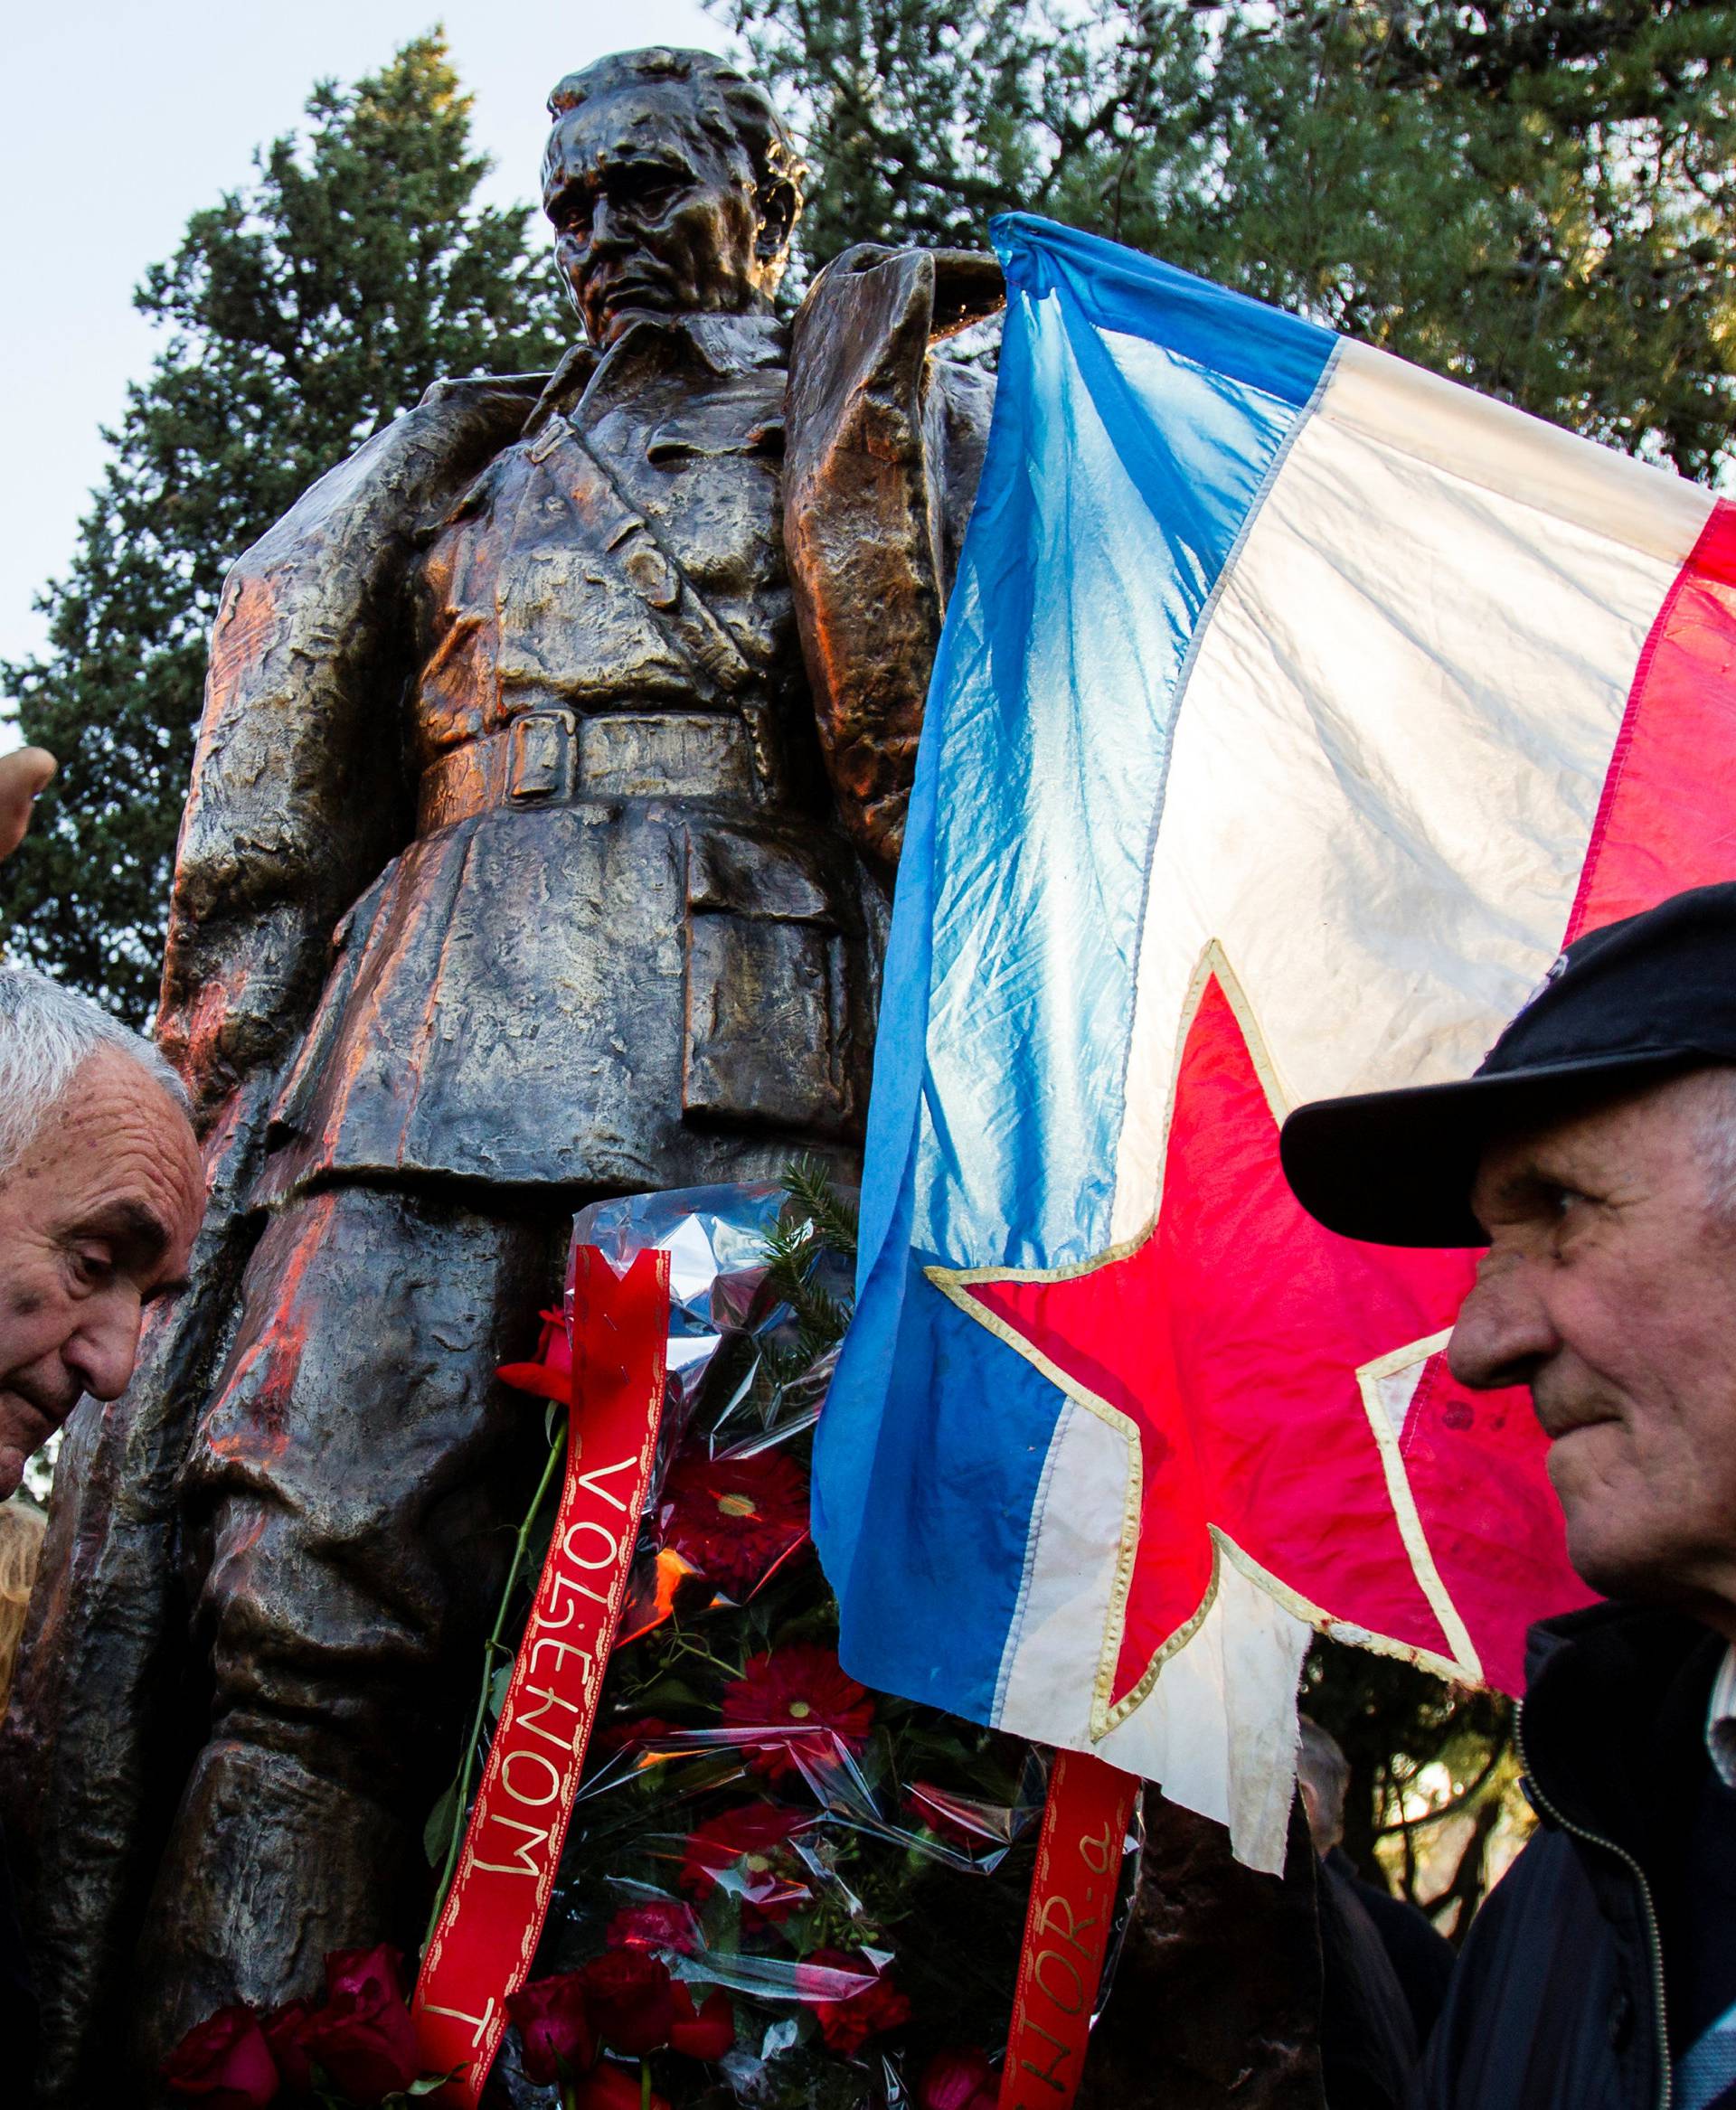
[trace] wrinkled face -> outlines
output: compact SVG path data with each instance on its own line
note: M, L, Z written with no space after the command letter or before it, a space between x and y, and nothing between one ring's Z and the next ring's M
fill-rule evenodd
M1570 1556L1580 1575L1603 1593L1676 1606L1736 1634L1736 1209L1711 1191L1703 1163L1709 1125L1736 1119L1736 1074L1703 1069L1497 1143L1485 1152L1471 1201L1492 1242L1450 1339L1448 1361L1462 1382L1483 1388L1525 1382L1550 1444L1548 1471L1565 1513Z
M0 1496L16 1491L26 1458L61 1425L83 1391L105 1400L118 1397L132 1375L145 1305L182 1286L204 1201L200 1158L187 1118L157 1083L126 1057L106 1050L89 1058L21 1157L0 1176Z
M750 159L743 147L726 147L701 127L693 94L680 83L646 80L586 102L557 122L543 157L543 203L557 235L556 259L591 343L606 350L637 314L739 313L766 306L781 274L795 200L757 198Z

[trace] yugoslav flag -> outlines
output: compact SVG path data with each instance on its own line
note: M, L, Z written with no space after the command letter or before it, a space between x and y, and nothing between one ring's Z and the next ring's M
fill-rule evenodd
M1439 1356L1476 1256L1368 1248L1324 1232L1291 1201L1278 1167L1278 1123L1299 1100L1467 1075L1570 937L1690 885L1736 876L1736 513L1709 494L1351 342L1105 242L1019 215L996 223L1010 298L990 449L932 685L893 918L870 1130L858 1312L817 1439L815 1532L842 1604L844 1663L861 1679L1150 1776L1178 1801L1229 1823L1242 1860L1278 1866L1291 1789L1296 1679L1310 1626L1514 1691L1525 1623L1579 1600L1527 1399L1458 1391Z

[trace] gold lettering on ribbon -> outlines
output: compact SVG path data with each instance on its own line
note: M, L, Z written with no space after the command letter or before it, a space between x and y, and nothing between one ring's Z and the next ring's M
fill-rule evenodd
M483 2014L476 2016L458 2009L429 2004L424 2011L448 2017L473 2025L472 2045L480 2043L494 2020L496 2009L494 1998L491 1994L486 2000Z
M512 1672L452 1882L424 1956L413 2009L424 2065L455 2074L438 2095L446 2110L475 2110L505 2026L504 1998L524 1982L543 1923L606 1665L614 1639L653 1459L664 1395L669 1264L666 1253L642 1253L619 1277L596 1248L575 1247L571 1281L574 1407L567 1470L553 1535ZM580 1469L580 1446L611 1462Z
M1068 2110L1077 2091L1091 2011L1100 1981L1120 1852L1137 1786L1130 1777L1092 1757L1061 1752L1052 1772L1023 1946L1014 2009L998 2110Z
M549 1843L549 1827L524 1823L496 1811L489 1811L485 1821L502 1825L521 1834L526 1842L508 1849L515 1856L512 1864L495 1864L476 1860L472 1865L477 1872L512 1876L524 1875L537 1880L542 1873L533 1855L535 1847L546 1847Z
M578 1568L590 1571L613 1568L619 1560L620 1544L618 1537L600 1519L579 1518L568 1528L561 1541L563 1556ZM590 1560L583 1559L575 1550L573 1542L575 1535L581 1532L597 1534L602 1540L604 1550L599 1559Z

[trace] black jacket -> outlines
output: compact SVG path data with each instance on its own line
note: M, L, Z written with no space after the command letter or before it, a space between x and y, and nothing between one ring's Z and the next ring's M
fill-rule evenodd
M1736 1866L1736 1797L1715 1784L1703 1743L1709 1691L1726 1644L1697 1622L1640 1608L1601 1604L1533 1628L1519 1750L1540 1829L1484 1906L1469 1934L1421 2070L1416 2099L1429 2110L1659 2110L1668 2103L1672 2021L1666 2000L1690 2010L1736 1956L1708 1956L1695 1920L1695 1883L1703 1887L1707 1821L1729 1865Z

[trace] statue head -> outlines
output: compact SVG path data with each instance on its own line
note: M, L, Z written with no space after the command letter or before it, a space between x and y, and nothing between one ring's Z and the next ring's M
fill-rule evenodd
M720 59L708 53L656 47L610 55L561 80L549 99L553 127L542 160L543 204L555 231L557 263L591 342L606 349L636 315L753 311L768 307L788 261L790 237L800 209L803 165L767 93Z

